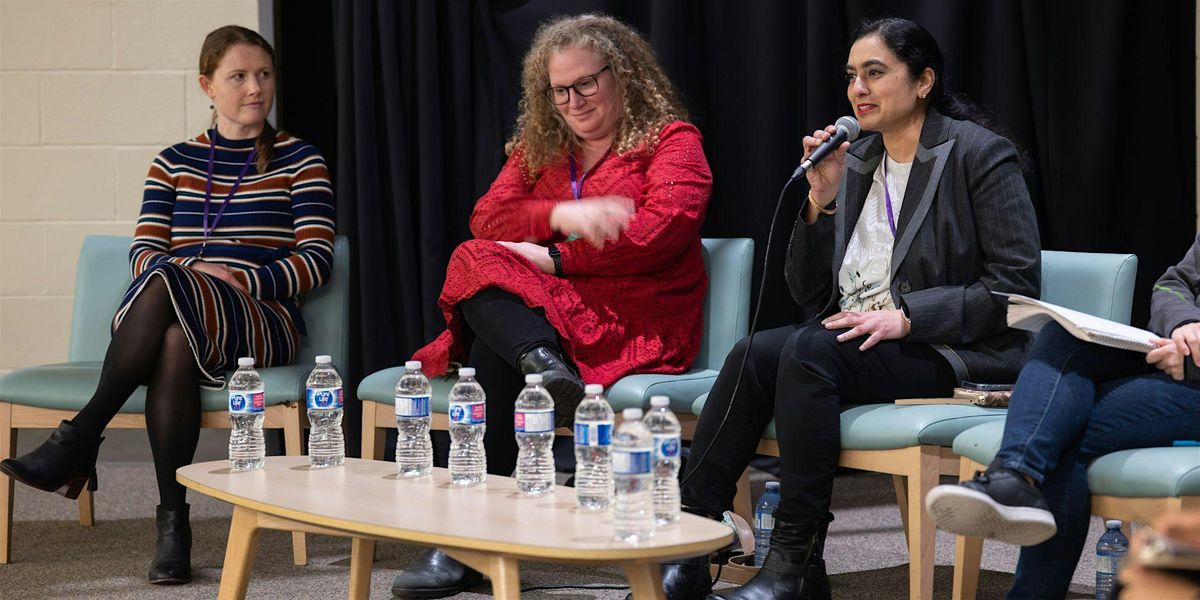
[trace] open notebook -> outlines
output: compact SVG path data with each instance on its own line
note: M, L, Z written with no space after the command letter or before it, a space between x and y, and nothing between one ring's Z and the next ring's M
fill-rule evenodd
M1013 328L1031 331L1038 331L1052 319L1060 324L1070 333L1079 339L1110 347L1146 353L1156 348L1150 340L1160 338L1152 332L1091 315L1021 295L992 292L1009 300L1007 316L1008 325Z

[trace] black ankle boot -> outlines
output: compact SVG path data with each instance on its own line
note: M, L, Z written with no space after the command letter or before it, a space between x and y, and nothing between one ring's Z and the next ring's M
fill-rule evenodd
M828 520L805 519L793 522L776 521L769 552L760 571L742 587L726 592L709 595L708 600L765 600L769 599L790 600L830 600L831 592L822 555Z
M155 556L149 570L148 579L151 584L183 584L191 581L190 553L192 542L192 534L189 521L189 505L184 504L182 508L171 510L158 505L156 517L157 536Z
M437 549L429 549L423 552L398 575L394 579L392 590L394 596L407 599L428 599L448 597L459 593L481 582L484 578L481 573L459 562Z
M46 442L21 457L0 462L0 471L21 482L41 490L55 492L75 500L94 471L99 447L104 438L84 430L66 421L62 421Z
M523 375L532 374L541 374L543 378L543 385L550 393L555 403L556 427L569 427L573 421L575 411L584 396L584 384L574 369L568 365L557 350L549 346L539 346L522 354L518 360L517 368Z

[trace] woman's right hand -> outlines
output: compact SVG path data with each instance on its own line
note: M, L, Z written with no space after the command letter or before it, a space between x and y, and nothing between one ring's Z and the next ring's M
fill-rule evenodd
M634 212L634 202L629 198L618 196L604 196L571 201L561 202L554 207L550 215L550 225L553 230L565 234L573 234L585 240L597 248L601 248L608 242L616 240L620 232L625 228Z
M190 268L212 276L222 280L240 291L249 293L247 289L236 276L231 268L221 264L206 262L202 260L198 260L189 265Z
M835 151L807 172L806 176L810 186L810 192L814 200L825 208L834 201L841 181L844 174L845 160L845 154L850 146L850 142L844 142ZM805 136L802 141L805 152L801 162L807 159L821 144L837 133L835 126L831 125L822 130L814 131L811 136Z

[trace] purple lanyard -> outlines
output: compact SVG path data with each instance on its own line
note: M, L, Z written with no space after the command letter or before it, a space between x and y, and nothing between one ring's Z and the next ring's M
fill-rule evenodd
M215 142L216 132L215 128L209 132L210 148L207 170L207 176L203 209L203 221L202 225L203 237L201 249L196 256L202 256L210 236L217 226L230 202L248 171L250 165L255 159L257 150L252 148L238 176L224 200L221 204L213 222L209 223L210 206L215 165Z
M590 173L594 173L607 157L611 151L611 146L597 163L593 166L590 172L586 171L577 178L577 168L575 159L573 153L569 155L569 168L571 188L573 196L577 201L581 199L582 190L585 179Z
M893 238L895 238L896 228L893 213L893 208L891 200L888 182L887 163L888 158L885 153L883 160L884 185L885 197L885 203L887 212L888 222Z

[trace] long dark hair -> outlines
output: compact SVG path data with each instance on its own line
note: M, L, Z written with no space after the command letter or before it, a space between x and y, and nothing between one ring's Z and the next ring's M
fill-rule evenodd
M260 48L266 52L271 60L272 68L275 64L275 53L270 44L258 33L250 29L235 25L227 25L214 30L208 34L203 42L199 58L199 73L211 79L223 56L230 47L239 44L244 44ZM256 166L259 173L264 173L273 157L276 131L268 120L264 120L264 126L256 140L255 145L257 152ZM213 119L215 125L216 113L214 108Z
M927 67L934 72L934 83L926 98L928 105L951 118L971 121L990 130L996 131L994 120L984 109L962 96L948 91L946 83L945 64L941 50L933 36L919 24L903 18L883 18L863 20L851 35L850 45L865 37L877 35L894 55L906 64L913 79L918 78Z

